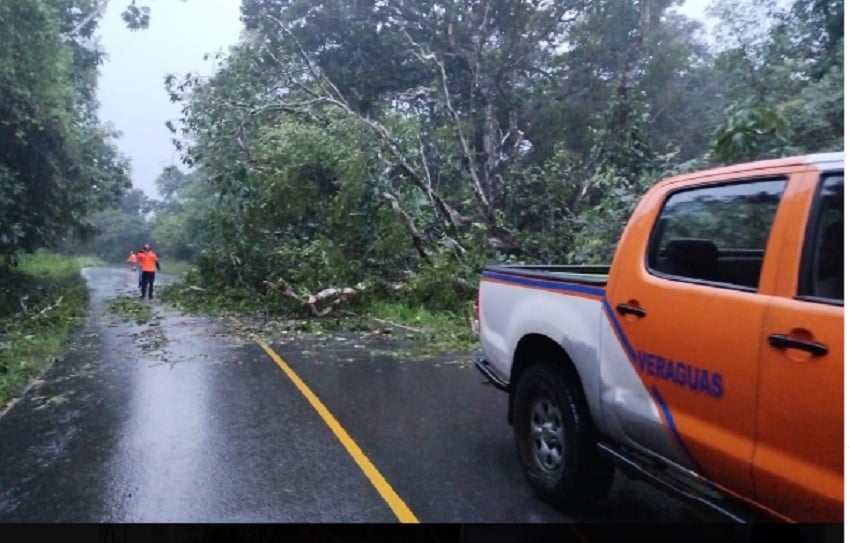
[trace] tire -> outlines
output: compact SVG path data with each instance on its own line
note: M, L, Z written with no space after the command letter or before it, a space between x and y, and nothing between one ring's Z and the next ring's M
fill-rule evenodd
M573 380L550 364L536 364L525 370L517 385L513 405L514 436L518 454L526 477L535 494L544 501L562 509L576 509L588 507L601 499L608 493L613 480L614 466L599 455L596 449L597 435L587 407Z

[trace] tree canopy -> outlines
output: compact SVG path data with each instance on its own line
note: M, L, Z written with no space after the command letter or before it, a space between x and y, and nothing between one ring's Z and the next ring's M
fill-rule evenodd
M95 29L94 20L79 28L79 23L90 3L84 0L9 0L0 3L0 83L0 163L0 259L9 264L20 251L29 251L55 242L70 234L89 231L89 212L114 204L129 187L128 162L117 150L114 143L115 134L97 119L96 82L102 52L91 46L90 39Z
M220 69L211 77L187 74L165 76L165 91L182 109L182 119L167 124L184 163L165 169L157 182L161 200L145 203L127 194L127 164L94 114L98 49L85 46L105 5L105 0L10 0L0 4L1 56L4 65L1 140L12 151L0 160L0 252L11 254L49 241L71 227L85 227L87 213L108 204L130 222L140 218L165 251L196 261L207 282L263 296L297 298L327 287L361 284L379 294L455 309L474 294L476 276L486 262L603 263L609 260L631 208L646 188L665 174L731 162L843 148L843 2L832 0L716 0L710 10L718 22L711 37L702 23L675 12L677 0L242 0L243 38L220 58ZM131 29L145 28L153 12L133 1L123 17ZM101 213L96 219L103 228L110 216Z

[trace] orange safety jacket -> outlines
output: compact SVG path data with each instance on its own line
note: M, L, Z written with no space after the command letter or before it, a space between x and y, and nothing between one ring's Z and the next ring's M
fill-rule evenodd
M144 251L138 254L137 258L143 272L155 272L158 258L153 251L144 252Z

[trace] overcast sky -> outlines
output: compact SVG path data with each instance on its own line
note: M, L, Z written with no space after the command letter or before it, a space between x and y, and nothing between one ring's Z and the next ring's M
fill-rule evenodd
M164 89L163 78L168 73L184 74L191 71L210 76L215 66L213 60L203 61L203 55L228 48L237 42L241 28L239 17L240 0L150 0L140 3L151 6L151 21L149 29L133 32L124 26L119 14L128 4L129 0L112 0L100 24L100 41L108 56L101 68L99 87L102 120L113 125L123 136L117 141L120 151L131 159L133 185L152 197L157 197L154 181L165 166L179 164L179 155L171 142L171 134L165 127L165 121L180 119L179 105L170 103ZM680 11L694 18L701 18L710 0L686 0Z

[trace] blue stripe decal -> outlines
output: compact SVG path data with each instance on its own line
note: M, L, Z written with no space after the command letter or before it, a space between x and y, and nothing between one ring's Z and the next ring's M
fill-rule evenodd
M696 468L696 471L704 477L710 482L712 481L706 474L687 446L676 425L671 411L656 387L652 387L652 395L660 406L667 425L680 447ZM603 299L603 306L616 334L620 340L633 364L637 362L637 355L620 324L619 320L616 316L613 309L607 299Z
M603 297L605 293L605 289L568 283L535 279L509 275L505 275L492 272L484 272L482 277L533 287L546 288L568 292L575 292L594 296Z
M620 340L622 345L625 347L627 356L629 357L633 364L637 361L637 356L635 351L624 331L621 326L619 321L614 313L614 311L607 299L603 299L603 306L610 322L612 324L616 334Z
M660 406L668 426L670 429L679 445L696 468L697 472L710 481L711 481L693 455L677 429L675 422L668 406L659 392L656 387L652 387L652 394Z

